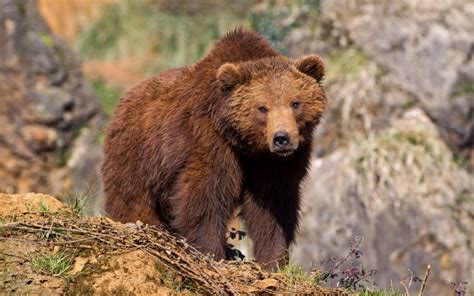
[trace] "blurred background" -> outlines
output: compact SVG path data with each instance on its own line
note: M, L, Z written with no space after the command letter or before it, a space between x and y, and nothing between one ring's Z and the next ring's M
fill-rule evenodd
M191 1L177 0L0 0L0 191L9 193L36 192L48 193L65 200L72 196L87 196L89 212L93 213L102 196L99 173L103 131L121 94L136 83L162 70L193 63L203 56L216 40L232 28L242 26L259 31L283 54L293 58L314 53L321 55L326 64L327 74L324 84L331 103L317 134L312 169L303 189L304 197L300 235L291 252L292 263L318 269L323 259L344 257L356 237L364 238L359 248L364 252L357 262L360 269L377 269L376 280L379 286L400 288L399 281L411 273L421 278L429 262L432 267L428 288L430 295L449 295L451 282L473 282L474 194L474 0L430 0L293 0Z

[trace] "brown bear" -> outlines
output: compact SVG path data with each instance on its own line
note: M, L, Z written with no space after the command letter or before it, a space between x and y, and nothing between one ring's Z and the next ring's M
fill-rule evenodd
M324 73L324 67L319 57L314 55L295 60L282 56L258 33L239 29L229 33L215 44L214 48L201 60L193 65L163 72L143 82L129 91L118 104L114 118L106 131L102 172L106 196L105 211L111 218L123 222L141 221L150 224L158 224L186 239L205 253L212 253L216 259L228 258L229 254L225 240L226 229L236 207L240 207L240 216L247 226L247 232L254 243L254 257L260 263L275 266L284 257L297 229L300 205L299 188L308 170L314 128L320 121L327 100L321 83Z

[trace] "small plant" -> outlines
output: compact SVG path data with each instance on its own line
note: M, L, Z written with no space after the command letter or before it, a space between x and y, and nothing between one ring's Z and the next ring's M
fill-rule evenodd
M92 83L94 89L100 100L102 107L106 114L109 119L112 115L116 105L122 93L122 90L116 87L110 86L103 80L93 80Z
M398 291L363 291L356 294L359 296L404 296L404 294L402 292Z
M267 8L259 11L252 12L249 16L249 22L251 27L262 34L266 38L269 40L273 47L284 54L287 54L287 46L285 39L290 35L291 31L302 26L309 17L316 17L320 14L321 5L320 0L297 0L287 5L282 5L275 1L269 1L269 4Z
M297 283L304 282L308 283L312 285L317 285L318 283L319 275L315 275L309 274L304 271L301 266L298 266L289 264L279 271L281 272L280 273L284 275L288 280L290 284L290 285L294 285Z
M40 215L45 215L51 212L50 211L50 210L46 204L42 201L40 201L38 211Z
M365 269L363 265L358 261L363 254L359 247L363 239L359 237L356 237L354 243L351 244L351 247L347 255L343 258L339 260L334 257L323 261L322 264L327 271L317 271L313 270L314 273L318 274L318 282L327 283L331 281L336 281L337 287L339 287L356 290L366 290L371 286L375 286L375 278L376 270L373 269L369 270Z
M454 290L454 295L457 296L466 296L467 294L467 289L466 285L469 283L465 282L451 282L450 284L450 288Z
M73 213L77 215L82 215L84 214L85 206L89 198L89 196L85 194L83 195L81 195L67 198L69 199L70 208Z
M27 212L33 212L33 204L30 202L26 202L25 205Z
M30 266L37 272L45 275L54 276L58 277L63 276L68 272L72 265L73 259L71 255L68 255L61 251L55 254L35 257L30 257L29 262Z
M47 214L51 214L52 213L47 204L44 203L44 201L40 201L37 206L37 208L34 204L30 202L26 202L25 205L27 212L31 213L35 213L39 214L43 216Z

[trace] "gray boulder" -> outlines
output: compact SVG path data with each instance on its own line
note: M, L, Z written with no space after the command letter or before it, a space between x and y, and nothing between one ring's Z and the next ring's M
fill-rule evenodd
M323 158L315 159L303 193L303 208L300 234L292 251L292 262L301 264L308 269L321 266L321 261L335 256L341 258L348 254L350 241L358 236L364 239L360 248L364 253L361 260L364 266L378 270L376 277L379 287L389 287L392 283L395 288L401 287L398 282L411 271L416 275L422 277L429 262L432 268L427 295L446 295L450 294L449 282L471 281L472 233L474 226L474 184L470 175L453 161L452 154L427 116L419 108L407 112L402 119L393 122L392 127L367 138L361 138Z
M393 83L414 96L436 125L441 128L442 135L451 147L464 152L466 156L473 151L474 127L474 22L474 2L460 0L440 1L412 0L394 1L366 1L362 3L343 0L325 1L323 7L323 15L333 21L333 27L345 29L340 31L348 32L351 41L359 47L389 75Z
M61 198L65 196L100 192L98 169L101 158L100 148L97 142L103 121L103 116L98 99L90 85L83 77L77 55L61 40L50 31L37 10L35 1L0 0L0 191L11 193L18 193L36 191L50 194Z

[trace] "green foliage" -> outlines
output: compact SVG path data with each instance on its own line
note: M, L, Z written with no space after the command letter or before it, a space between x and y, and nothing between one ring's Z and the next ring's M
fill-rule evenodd
M90 25L79 38L78 45L80 52L88 59L115 59L121 57L126 57L142 53L142 49L154 35L150 35L157 27L157 22L153 21L154 17L152 12L147 6L145 0L125 0L105 6L102 11L102 16Z
M237 26L238 23L231 14L222 16L218 13L210 13L199 18L193 18L176 15L166 14L161 14L160 19L163 24L159 33L161 38L160 42L156 44L155 51L158 52L159 57L167 57L165 58L159 58L155 66L156 70L178 67L196 62L200 58L205 54L212 43L232 28Z
M78 42L79 50L86 59L114 59L138 57L146 55L157 56L157 60L150 65L149 71L154 72L173 67L180 67L194 62L204 55L213 42L232 28L242 25L243 20L240 15L229 9L220 10L201 7L199 11L191 11L175 9L168 1L161 1L161 5L147 0L126 0L106 6L103 11L103 15L88 27L80 36ZM167 9L160 9L163 5Z
M401 292L399 291L389 290L391 291L387 290L385 291L382 290L378 291L363 291L356 294L359 296L401 296L405 295Z
M305 282L313 285L317 285L318 283L318 278L317 276L313 276L307 273L303 270L301 266L294 265L288 264L280 270L280 273L284 275L288 280L290 283L290 285L294 285L298 283Z
M58 252L59 253L48 255L44 255L36 257L29 257L29 264L36 272L47 275L59 277L61 276L65 276L67 272L68 272L72 265L73 260L72 256L66 254L62 251Z
M368 64L369 60L367 56L362 50L354 48L339 50L334 51L329 57L328 61L328 76L350 75L355 73L364 66Z
M21 16L27 15L26 14L26 0L15 0L15 4L17 8L17 9Z
M50 34L42 32L39 33L41 39L43 43L50 47L53 47L55 44L55 42L53 38Z
M42 201L41 200L39 204L39 208L38 210L41 215L46 215L44 214L50 213L50 211L46 204Z
M72 154L71 149L62 149L58 155L58 166L61 167L65 167Z
M474 85L472 84L461 84L456 87L455 88L452 93L452 97L457 97L468 94L474 94Z
M402 106L403 110L407 110L415 107L418 106L419 102L415 99L410 99L405 102L404 103Z
M92 82L92 85L96 93L99 97L102 107L105 113L109 117L111 117L118 101L122 93L122 90L118 88L109 86L102 80L97 80Z
M77 215L81 215L85 214L85 206L88 200L89 200L89 196L85 194L83 195L82 195L71 197L69 199L69 205L72 212Z
M280 52L285 53L285 49L283 41L293 27L293 24L283 26L278 24L276 20L278 20L289 15L290 11L288 9L280 10L276 10L270 9L251 14L250 19L250 24L252 28L259 32L269 40L273 47L280 51Z
M272 46L284 54L286 54L286 48L284 44L284 40L293 29L299 27L303 24L306 17L317 15L320 11L320 0L298 0L289 5L278 5L275 0L270 2L268 9L266 9L251 13L249 17L250 25L252 28L259 32L271 42Z

